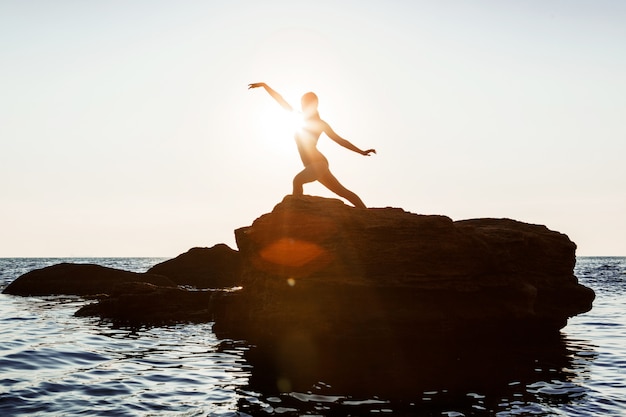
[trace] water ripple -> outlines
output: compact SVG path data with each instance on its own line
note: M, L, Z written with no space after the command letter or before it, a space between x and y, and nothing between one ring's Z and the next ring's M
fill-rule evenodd
M0 398L0 415L30 415L43 412L54 414L127 415L227 415L236 409L239 398L237 387L247 384L248 376L243 357L246 348L232 344L227 352L222 351L211 330L211 324L139 329L124 329L72 317L79 299L53 299L40 300L5 296L6 305L11 314L0 320L0 332L15 335L13 339L0 341L0 367L2 371ZM38 327L28 327L24 333L11 329L20 319L35 321ZM35 311L42 315L34 316Z
M576 265L576 273L581 282L592 287L598 293L593 310L570 320L556 352L518 348L496 353L480 353L444 367L429 380L424 380L400 402L381 395L360 395L344 390L325 379L313 382L310 388L286 393L255 390L250 384L252 370L244 355L252 348L237 341L217 341L210 324L169 326L154 328L120 328L96 319L75 318L72 314L85 302L78 297L14 297L0 294L0 415L226 416L267 415L291 416L310 415L415 415L460 417L465 416L553 416L624 415L626 410L624 370L626 366L626 319L623 314L626 262L623 258L585 258ZM37 260L0 260L0 289L21 273L60 261L52 259ZM153 264L155 260L82 260L142 272ZM393 373L389 372L383 384L393 385ZM478 377L480 373L490 376L486 380ZM360 370L359 375L366 377L368 373Z

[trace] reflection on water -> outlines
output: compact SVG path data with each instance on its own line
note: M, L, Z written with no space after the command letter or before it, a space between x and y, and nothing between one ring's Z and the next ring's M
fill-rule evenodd
M281 361L272 360L277 350L262 352L254 348L246 354L253 368L249 388L255 392L262 392L264 400L249 404L246 397L241 397L240 409L254 414L263 411L267 414L296 415L308 414L335 415L354 413L393 412L394 414L445 415L519 415L523 414L550 415L555 405L574 404L586 395L586 389L579 382L588 376L590 363L595 357L594 347L586 342L570 340L564 337L557 337L552 340L532 341L512 341L424 340L423 344L415 343L391 346L380 344L370 344L360 349L336 345L317 352L314 366L289 362L289 372L281 368ZM293 391L280 392L285 379ZM273 365L267 366L268 358Z

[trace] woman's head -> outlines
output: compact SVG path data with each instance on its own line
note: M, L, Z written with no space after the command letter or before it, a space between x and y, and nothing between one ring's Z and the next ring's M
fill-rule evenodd
M301 104L302 110L305 115L310 114L317 113L318 102L318 98L316 94L312 92L307 92L302 96L301 100Z

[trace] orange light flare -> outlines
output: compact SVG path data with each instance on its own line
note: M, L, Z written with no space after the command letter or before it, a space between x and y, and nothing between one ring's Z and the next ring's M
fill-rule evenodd
M324 253L324 249L314 243L296 239L283 237L272 243L261 250L260 255L264 260L278 265L295 268L299 268L308 264L318 258Z
M254 232L251 237L255 242L253 247L256 253L253 259L256 268L286 278L292 278L294 283L297 278L308 276L329 266L334 260L334 255L326 248L324 243L336 232L336 226L333 220L320 215L313 215L297 211L286 210L271 218L261 218L256 220L253 226ZM293 202L298 205L297 200Z

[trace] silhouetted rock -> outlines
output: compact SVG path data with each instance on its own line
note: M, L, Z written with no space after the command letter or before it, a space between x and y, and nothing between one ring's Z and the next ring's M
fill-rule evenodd
M24 296L49 295L92 295L105 293L109 295L117 284L139 281L161 286L176 286L169 278L155 274L137 273L89 264L60 263L55 265L31 271L17 278L4 289L3 293Z
M347 206L338 200L307 196L298 198L287 196L273 211L255 220L251 226L235 230L236 238L242 260L241 291L222 298L216 305L215 329L218 334L270 343L291 339L321 340L325 338L404 337L422 337L426 335L464 332L496 335L545 332L556 332L567 324L567 318L589 310L594 296L593 291L579 284L573 273L576 246L567 236L542 226L527 224L507 219L479 219L454 222L447 217L412 214L396 208L358 209Z
M178 322L207 322L212 320L212 300L216 294L225 293L229 290L192 291L175 287L162 287L143 282L130 282L117 285L110 296L102 298L96 303L90 304L83 307L76 312L76 316L96 316L112 320L119 324L136 325L157 325Z
M192 248L187 252L167 261L160 263L149 269L148 273L166 276L179 285L188 285L200 288L225 288L239 285L240 267L239 253L224 244L218 244L210 248Z
M382 380L391 394L406 398L435 385L450 391L450 374L456 380L489 381L499 377L504 381L515 379L506 373L521 369L535 376L534 355L526 363L513 353L520 347L555 354L557 369L568 366L559 332L569 317L590 310L594 291L579 284L573 273L576 245L565 235L541 226L505 219L478 219L453 222L449 217L412 214L396 208L356 209L333 199L288 196L271 211L255 220L252 225L235 231L239 253L221 245L208 249L193 249L179 257L150 269L172 277L176 282L204 287L229 287L237 283L242 288L199 290L188 290L135 282L118 284L110 295L80 309L76 315L95 315L131 325L214 321L213 330L220 339L245 340L254 346L245 354L253 370L250 381L255 390L266 392L296 391L305 392L320 380L357 395L362 391L367 398L369 386Z
M447 217L412 214L396 208L355 209L333 199L287 196L273 211L255 220L252 225L235 231L239 254L222 244L209 249L195 249L151 269L171 277L177 282L205 287L228 287L238 283L242 289L197 291L132 284L119 285L111 296L83 309L82 314L135 322L195 321L214 320L217 337L244 339L271 348L271 352L304 351L299 345L319 346L334 338L335 344L373 338L400 344L400 339L422 339L433 336L485 335L494 337L531 334L557 334L571 316L588 311L594 298L594 291L579 284L573 273L576 246L567 236L539 225L533 225L507 219L477 219L454 222Z

